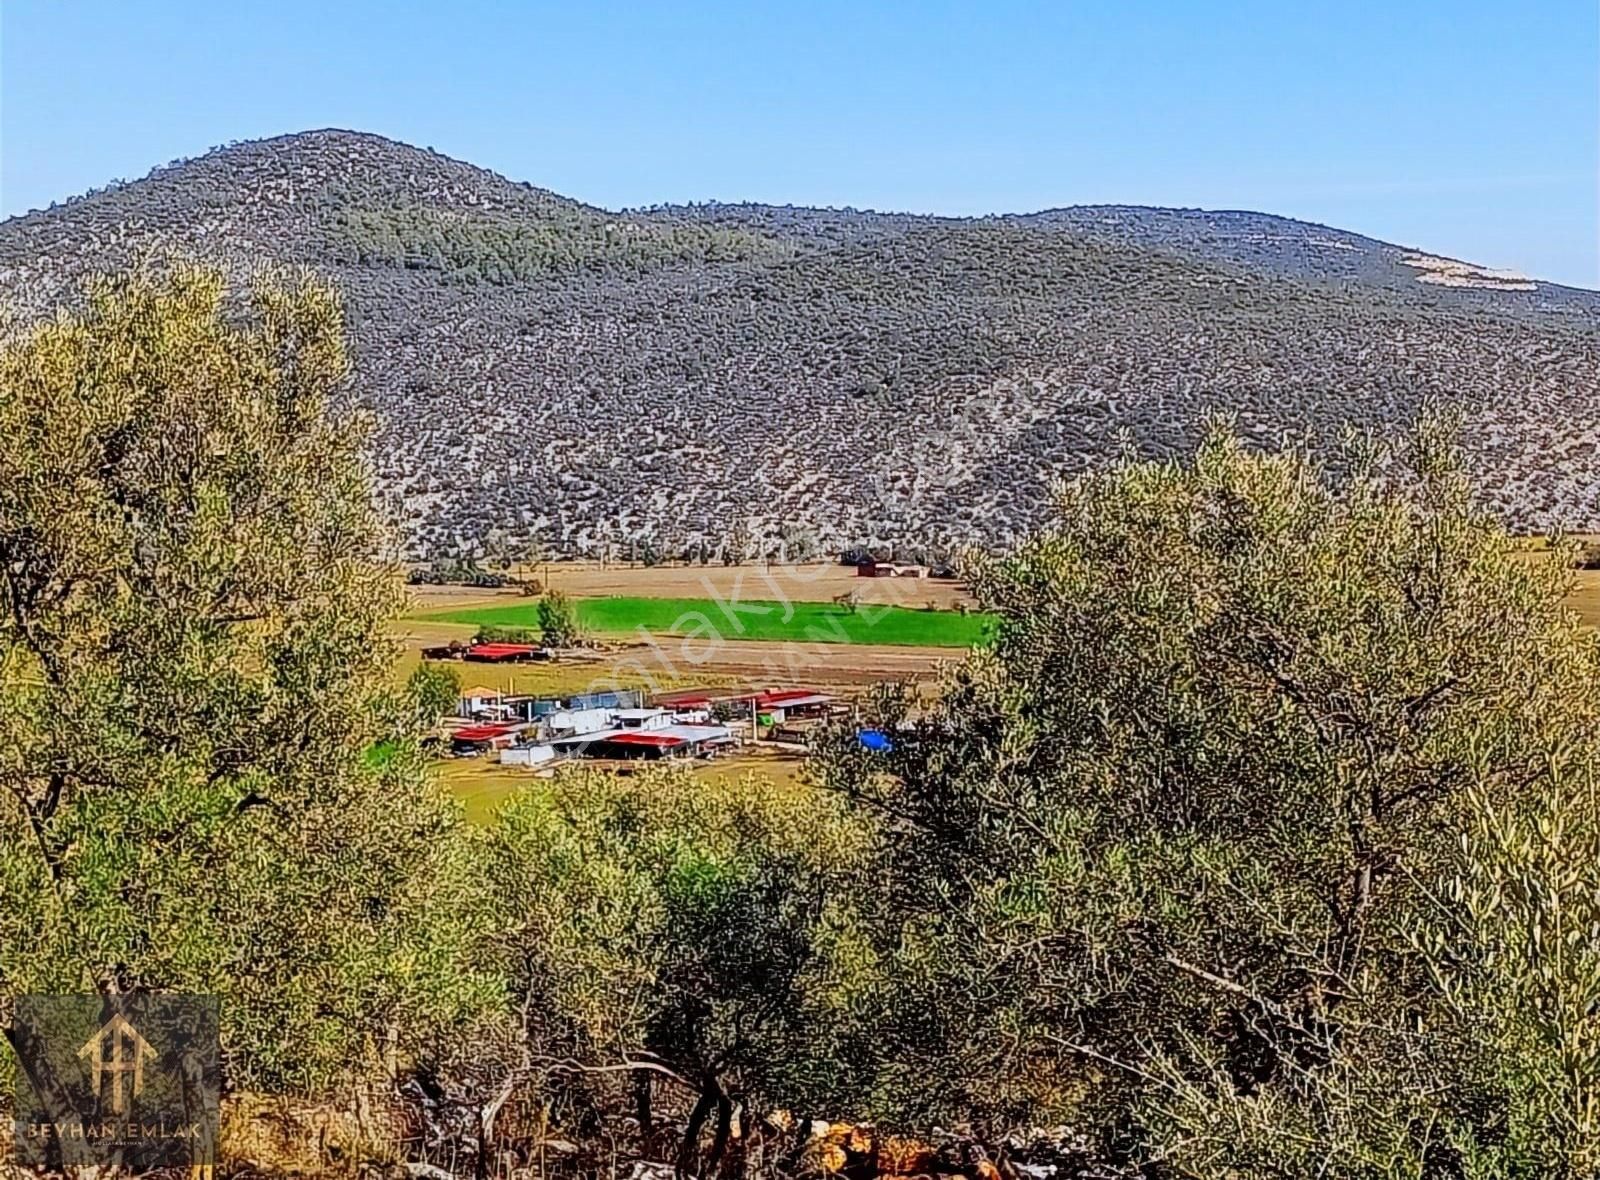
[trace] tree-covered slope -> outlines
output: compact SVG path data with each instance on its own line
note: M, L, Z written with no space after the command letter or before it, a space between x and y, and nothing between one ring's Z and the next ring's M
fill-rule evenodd
M767 549L806 535L821 543L1003 541L1031 522L1041 485L1133 445L1158 456L1188 449L1206 412L1233 412L1245 437L1267 442L1289 431L1331 441L1344 426L1404 427L1427 398L1460 408L1473 464L1493 504L1517 527L1600 526L1600 296L1440 267L1401 247L1263 214L1099 207L974 220L730 204L608 212L379 136L325 130L234 146L0 225L0 292L24 319L68 297L82 274L139 259L196 253L241 273L265 261L311 266L340 286L349 306L356 374L351 395L377 412L376 470L417 552L471 551L537 536L547 546L590 550L648 542L660 552L714 551L745 532Z

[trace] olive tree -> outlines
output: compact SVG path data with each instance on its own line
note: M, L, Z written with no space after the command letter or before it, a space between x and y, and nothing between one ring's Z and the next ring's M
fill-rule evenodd
M753 776L727 781L662 768L626 778L601 772L567 775L522 790L503 810L490 836L489 874L496 886L501 951L524 1020L525 1080L540 1088L570 1127L605 1114L605 1083L627 1078L626 1099L646 1136L653 1126L658 1092L688 1119L679 1162L692 1170L705 1131L712 1166L733 1142L735 1109L758 1112L776 1103L825 1101L839 1072L836 1029L848 1026L850 1000L872 969L871 956L862 958L854 890L872 830L831 797L801 785L779 786Z
M973 1117L994 1129L1042 1119L1094 1120L1114 1153L1187 1175L1529 1175L1593 1155L1595 1088L1578 1080L1593 1063L1595 960L1569 920L1584 913L1583 831L1593 831L1596 646L1562 605L1568 563L1531 558L1472 502L1444 432L1427 425L1408 448L1353 445L1345 475L1335 479L1299 450L1253 454L1217 425L1188 464L1127 461L1067 485L1038 537L973 571L981 601L1001 616L996 643L960 668L931 716L889 724L894 749L872 752L837 734L822 761L825 783L883 816L898 886L882 944L899 966L856 1059L871 1063L886 1110L911 1119ZM1549 907L1569 906L1565 958L1529 964L1527 949L1551 937ZM1513 852L1564 814L1568 844L1540 859Z
M537 619L542 641L547 646L560 648L576 646L582 642L584 634L576 609L571 601L562 591L549 590L540 598L536 609Z
M441 719L455 712L461 700L461 678L454 668L437 663L425 661L416 668L406 681L406 698L415 725L425 731L430 731L439 724Z
M338 300L311 280L262 281L246 294L230 292L219 274L183 267L162 278L134 276L95 282L81 310L63 313L0 347L0 994L151 989L218 994L231 1084L313 1090L388 1049L392 1058L419 1047L429 1031L494 1001L495 985L464 960L475 894L456 810L430 786L410 738L412 724L389 680L394 651L384 627L400 606L398 573L373 506L359 420L330 410L347 373Z

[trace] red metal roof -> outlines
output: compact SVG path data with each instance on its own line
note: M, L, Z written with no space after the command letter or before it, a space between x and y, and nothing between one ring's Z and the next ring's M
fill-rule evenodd
M517 723L496 723L464 727L455 731L451 736L454 740L477 741L489 740L497 737L504 736L514 731L517 727Z
M666 748L683 744L686 738L643 731L630 731L599 739L603 742L626 745L633 745Z
M684 690L656 695L653 699L657 705L670 707L677 706L707 705L714 701L736 704L747 704L753 701L760 707L781 706L784 702L819 697L832 699L831 695L814 688L791 688L739 693L720 692L706 689Z
M828 695L811 688L802 688L798 689L772 690L760 694L756 697L756 701L759 706L780 706L786 702L815 697L828 697Z
M469 654L488 655L505 655L530 654L538 650L537 645L508 643L483 643L471 646L468 650Z
M710 690L683 690L679 691L655 695L654 700L656 704L666 706L691 705L703 705L708 704L715 698Z

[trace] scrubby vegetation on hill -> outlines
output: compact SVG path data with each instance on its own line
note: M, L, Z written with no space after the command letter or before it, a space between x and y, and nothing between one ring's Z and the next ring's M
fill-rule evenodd
M559 215L530 220L506 213L453 212L422 206L340 208L329 216L337 261L344 264L435 271L451 282L507 285L549 277L594 273L636 274L674 264L732 262L784 255L783 247L741 230L613 217L574 207Z
M1045 1139L1057 1177L1497 1180L1600 1175L1600 641L1562 607L1574 553L1534 561L1474 501L1449 442L1426 423L1409 450L1361 444L1331 473L1300 448L1260 453L1216 426L1182 462L1120 461L1043 503L1036 535L975 571L996 641L954 669L939 703L917 710L892 687L820 738L810 781L783 785L674 771L536 779L477 830L430 783L419 732L458 686L425 672L394 690L381 628L398 600L354 426L330 405L344 365L338 302L315 283L266 287L231 306L218 274L102 285L90 304L0 348L0 1030L23 992L219 994L231 1117L267 1107L314 1171L384 1160L477 1175L778 1177L839 1171L1021 1180L1013 1165ZM224 1170L268 1171L247 1139L224 1131ZM357 1126L334 1157L330 1108ZM878 1127L803 1129L840 1114ZM295 1122L292 1105L317 1104L317 1128ZM936 1127L963 1127L957 1143L928 1144Z
M1207 411L1233 412L1241 435L1263 445L1303 433L1330 456L1345 425L1402 430L1428 401L1461 411L1468 458L1485 502L1516 528L1600 527L1600 297L1543 284L1528 292L1426 287L1395 247L1339 231L1257 214L1100 207L983 220L719 204L610 213L378 136L325 130L230 147L0 227L0 290L26 317L68 297L81 274L175 250L209 258L238 275L266 259L312 266L340 286L352 316L355 398L378 413L373 453L381 484L419 557L483 554L496 536L557 551L621 552L644 544L661 557L766 553L877 542L934 551L964 540L1003 546L1036 522L1048 481L1105 464L1127 440L1150 457L1186 454Z

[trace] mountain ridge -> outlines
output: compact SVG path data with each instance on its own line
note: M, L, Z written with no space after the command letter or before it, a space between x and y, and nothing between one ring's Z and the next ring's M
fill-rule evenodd
M341 287L350 310L355 398L378 412L375 470L415 555L473 553L530 540L580 553L627 546L667 555L724 553L745 541L765 551L871 543L941 548L965 541L1003 544L1028 527L1051 480L1106 460L1127 430L1147 454L1176 454L1191 444L1206 412L1229 412L1255 442L1309 431L1329 452L1342 424L1402 430L1428 401L1462 413L1468 457L1491 505L1516 527L1599 527L1600 294L1534 280L1521 290L1479 268L1337 229L1269 214L1104 205L969 218L717 202L611 211L371 133L325 129L237 144L0 224L0 294L27 319L64 299L94 270L177 253L209 260L240 276L263 263L308 265Z

